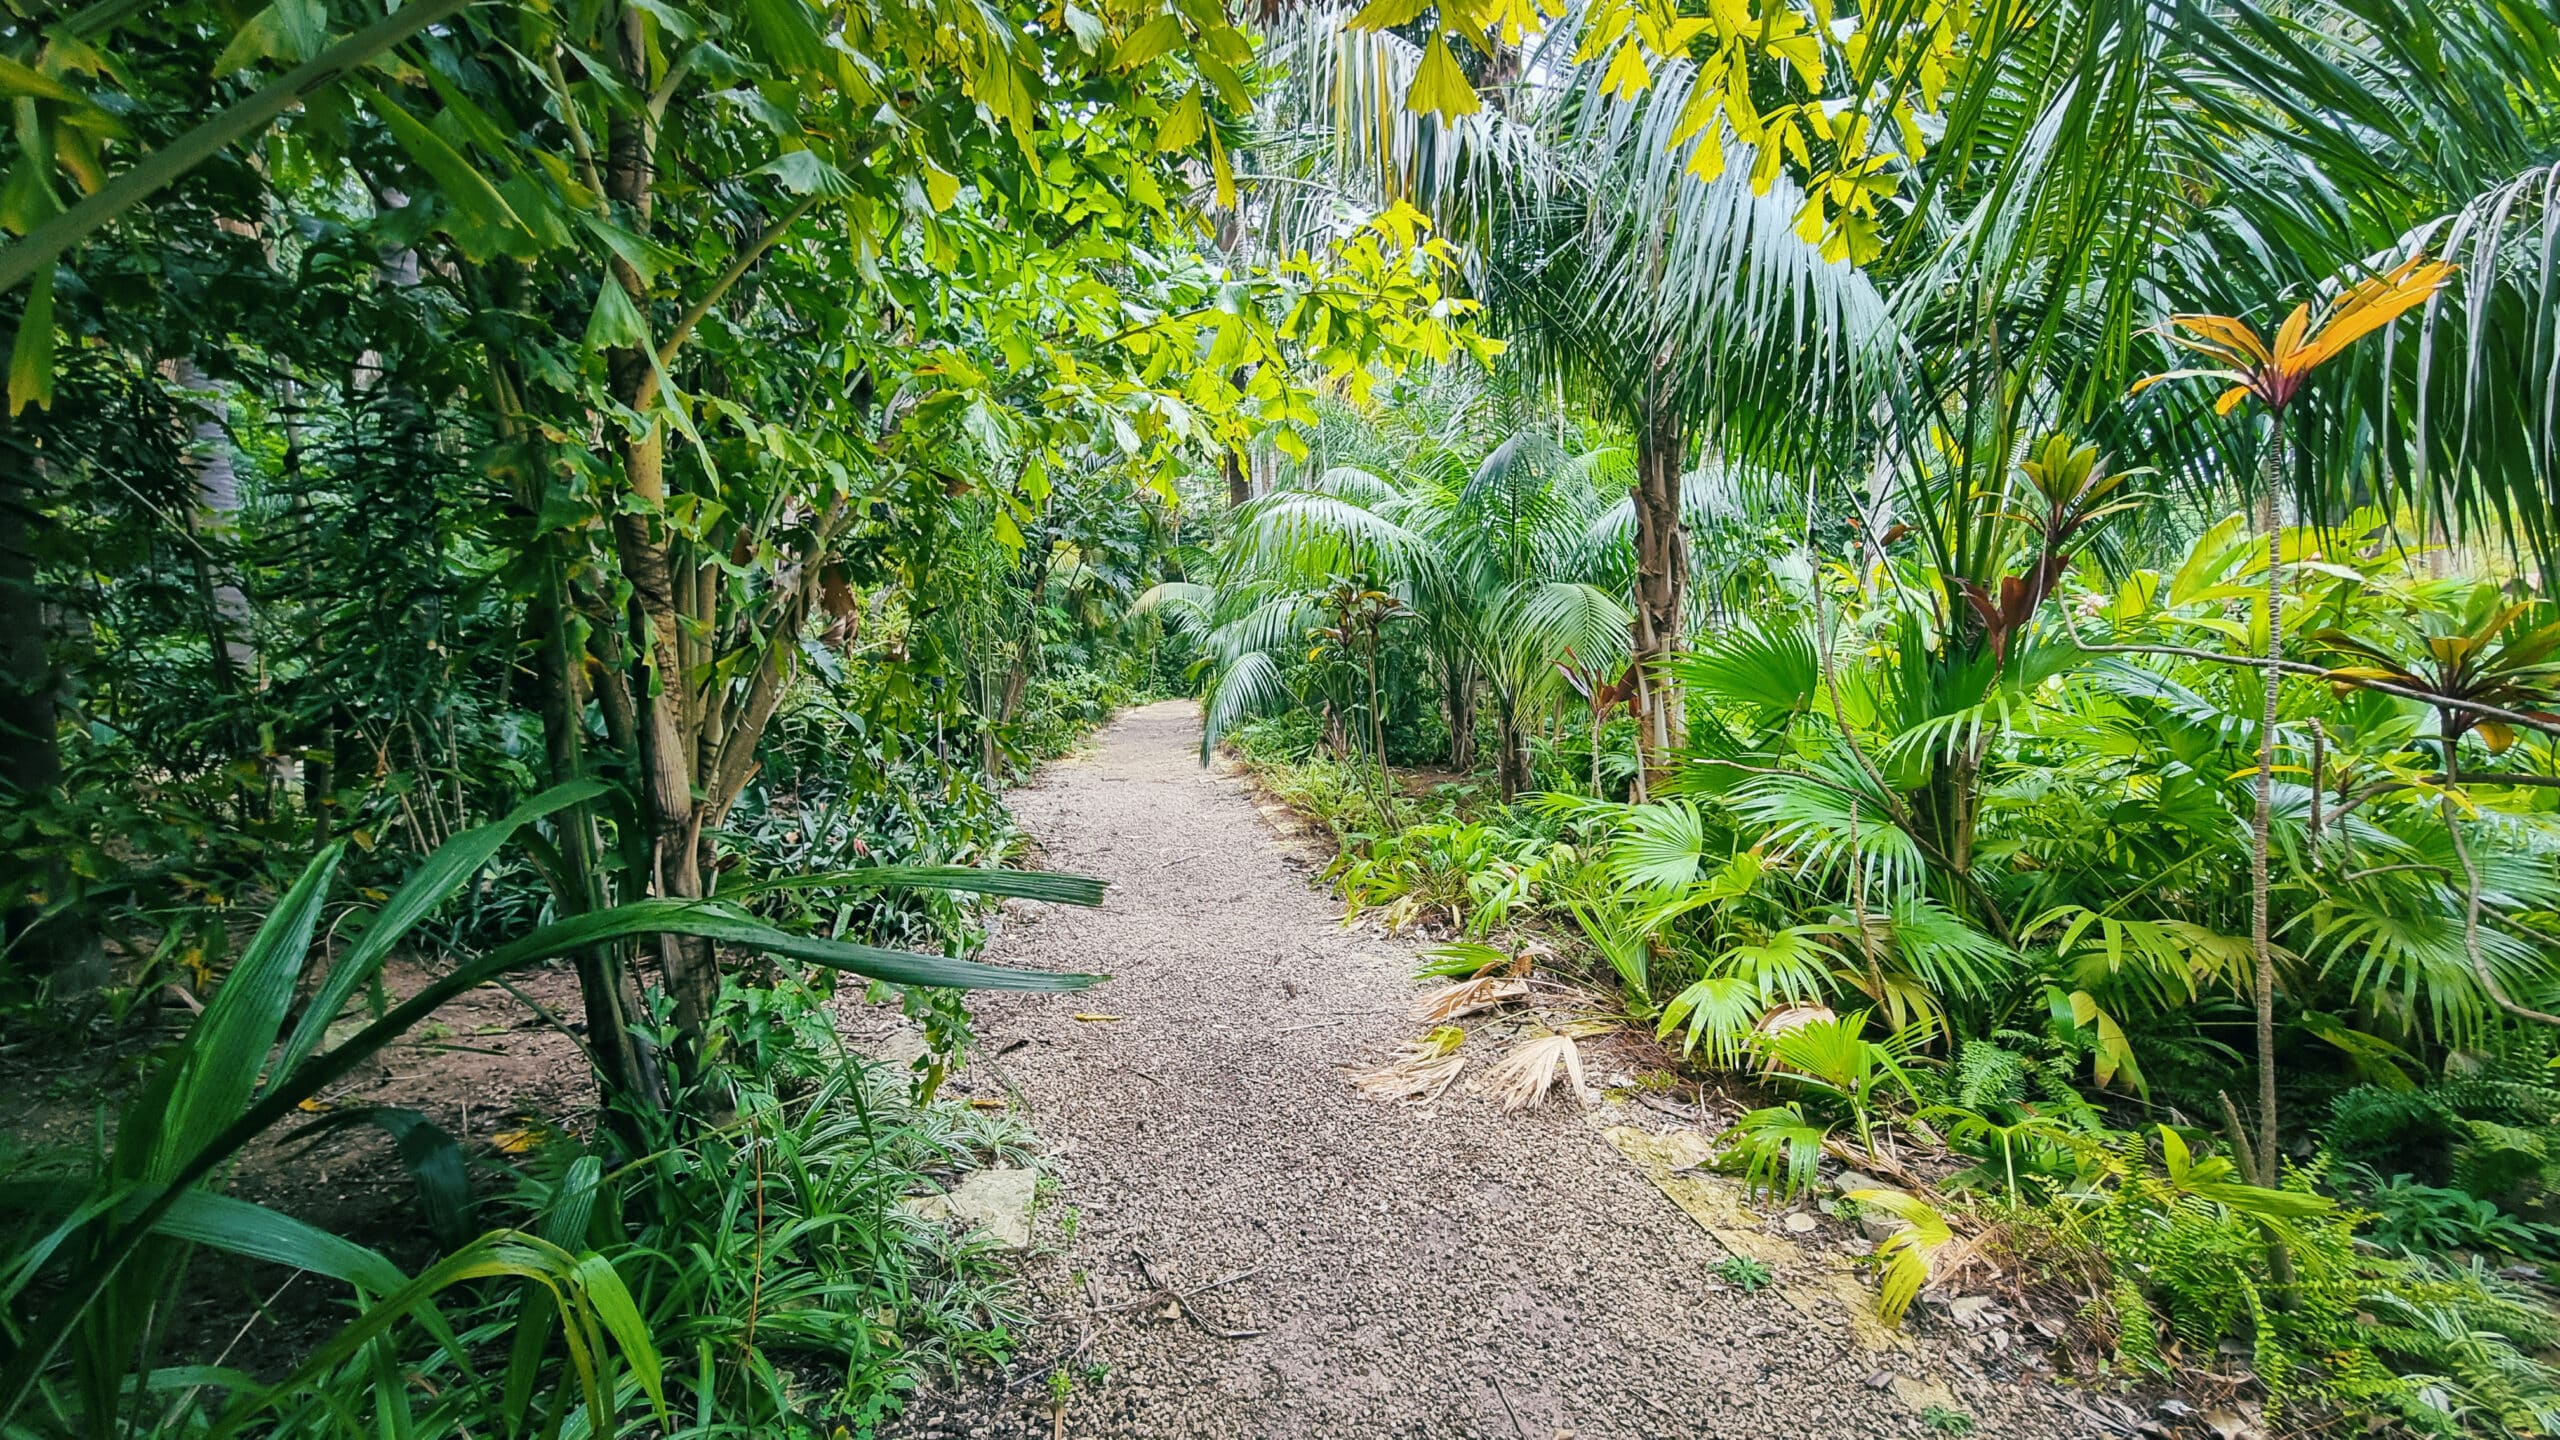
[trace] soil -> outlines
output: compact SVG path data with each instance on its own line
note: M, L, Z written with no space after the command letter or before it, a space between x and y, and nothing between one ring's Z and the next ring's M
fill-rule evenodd
M1568 1093L1514 1116L1460 1084L1427 1108L1364 1099L1349 1077L1394 1058L1414 1023L1414 945L1339 923L1340 908L1310 883L1322 854L1274 807L1256 805L1237 775L1197 764L1197 707L1178 701L1126 712L1085 753L1054 765L1010 800L1049 865L1106 877L1110 896L1099 910L1012 905L989 958L1042 968L1110 971L1110 983L1080 996L980 996L981 1061L1031 1113L1059 1178L1026 1269L1042 1314L1011 1373L921 1392L895 1432L909 1437L1477 1437L1512 1440L1923 1435L1933 1431L1895 1379L1935 1381L1985 1436L2094 1434L2089 1403L2038 1374L2032 1346L1999 1349L1916 1315L1916 1349L1879 1353L1862 1347L1846 1316L1794 1308L1774 1289L1745 1294L1712 1274L1726 1252L1602 1136L1603 1125L1685 1129L1677 1101L1579 1106ZM1788 1228L1812 1247L1867 1248L1836 1221ZM1504 1048L1493 1026L1470 1021L1474 1073ZM1596 1037L1585 1049L1595 1070L1622 1064ZM1062 1418L1052 1409L1052 1373L1071 1377Z
M496 1137L553 1125L584 1133L591 1129L596 1090L578 1045L518 997L568 1018L580 1013L575 977L566 967L538 969L515 978L513 991L492 984L466 993L312 1102L313 1115L375 1105L414 1108L461 1141L481 1196L504 1187L494 1172L508 1161ZM302 1125L286 1125L246 1149L235 1171L230 1192L376 1249L412 1274L439 1259L443 1248L418 1220L415 1189L385 1133L372 1125L348 1125L304 1139ZM39 1165L54 1157L80 1164L96 1151L97 1136L164 1048L181 1037L194 1015L173 1003L155 1017L89 1047L29 1044L0 1065L0 1151ZM192 1259L185 1305L171 1336L171 1353L276 1375L345 1323L343 1291L328 1281L203 1249ZM395 1003L427 985L437 971L405 957L386 967L383 987Z

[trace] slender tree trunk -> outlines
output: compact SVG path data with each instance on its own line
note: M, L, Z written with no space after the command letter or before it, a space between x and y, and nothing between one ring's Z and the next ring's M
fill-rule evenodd
M1501 798L1507 803L1515 799L1529 782L1529 765L1526 750L1526 739L1515 712L1507 706L1497 708L1496 766Z
M1475 720L1476 697L1474 676L1463 666L1451 666L1447 673L1444 696L1449 732L1449 762L1451 769L1463 773L1472 771L1477 762Z
M1381 691L1378 672L1379 636L1377 626L1373 624L1369 631L1365 665L1369 706L1370 736L1374 761L1382 776L1386 771L1387 759L1383 722Z
M619 945L600 945L575 956L587 1029L587 1045L607 1095L647 1108L662 1103L661 1085L653 1061L632 1030L634 998L624 952ZM551 563L528 613L527 628L534 649L551 782L564 783L584 776L584 693L570 635L569 611L562 601L563 582L556 563ZM583 804L560 815L555 823L564 890L560 901L573 913L592 911L608 903L600 868L601 852L591 815Z
M1648 396L1638 435L1637 474L1634 490L1636 570L1632 639L1640 686L1639 749L1646 793L1658 788L1683 737L1684 719L1680 694L1665 665L1680 649L1688 565L1680 502L1687 435L1685 424L1656 393Z
M2282 659L2281 570L2282 533L2275 490L2282 478L2283 417L2279 412L2273 419L2273 433L2260 504L2259 521L2268 541L2265 598L2267 633L2260 739L2252 830L2252 939L2258 1075L2259 1139L2256 1148L2260 1184L2272 1187L2277 1183L2279 1166L2274 1010L2275 971L2272 956L2270 904L2270 842L2273 775L2281 675L2274 663Z
M191 359L179 359L163 367L169 381L188 392L185 402L197 411L189 430L188 466L196 484L197 539L207 546L229 540L242 505L238 475L221 394ZM196 550L196 561L215 668L226 688L239 686L243 675L254 675L259 659L250 641L251 607L237 575L218 565L205 547Z
M694 799L697 728L690 723L674 536L654 515L666 502L664 426L653 422L636 438L625 431L616 437L624 483L641 511L616 516L614 537L623 578L630 585L631 685L643 814L651 845L650 891L661 896L692 900L704 894L700 849L701 826ZM690 1044L704 1034L718 995L718 969L712 945L697 937L667 935L658 937L658 951L679 1034ZM618 112L608 135L606 189L644 233L653 207L656 125L647 115ZM646 415L655 404L656 364L639 348L618 348L607 354L608 383L615 400ZM649 89L649 60L638 11L631 11L620 44L625 82ZM627 263L616 258L605 283L621 284L644 317L649 313L647 288ZM700 1056L679 1052L678 1063L691 1070Z

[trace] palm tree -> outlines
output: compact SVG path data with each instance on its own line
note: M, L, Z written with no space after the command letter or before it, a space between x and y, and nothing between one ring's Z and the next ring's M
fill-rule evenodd
M1682 705L1666 662L1682 647L1693 567L1684 531L1684 481L1702 444L1717 463L1797 454L1827 438L1825 420L1846 421L1850 380L1874 352L1885 312L1860 273L1798 232L1803 196L1755 162L1759 153L1718 120L1702 128L1688 118L1692 94L1722 85L1686 56L1663 57L1643 92L1629 99L1598 64L1577 60L1578 24L1570 16L1527 44L1486 109L1445 119L1413 112L1387 98L1409 94L1425 52L1393 35L1350 29L1338 13L1304 17L1283 44L1303 79L1271 108L1269 152L1296 162L1272 207L1281 224L1303 223L1342 196L1416 203L1465 247L1467 271L1489 319L1533 383L1572 397L1633 434L1631 644L1637 662L1645 771L1658 782L1682 735Z
M1495 719L1495 770L1506 799L1528 784L1527 736L1564 691L1563 662L1624 664L1628 616L1607 587L1608 560L1587 542L1609 507L1600 485L1620 471L1622 452L1611 446L1572 450L1534 423L1502 437L1475 456L1434 441L1406 447L1395 479L1346 464L1292 477L1239 511L1219 558L1218 585L1161 584L1138 602L1201 635L1212 665L1203 753L1240 719L1297 700L1289 656L1334 620L1324 597L1357 575L1413 617L1451 719L1453 750L1470 731L1479 691ZM1373 454L1399 448L1371 443Z

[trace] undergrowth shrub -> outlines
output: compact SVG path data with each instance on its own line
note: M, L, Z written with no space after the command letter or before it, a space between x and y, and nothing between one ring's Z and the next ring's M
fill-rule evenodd
M1025 1315L1010 1272L985 1236L960 1234L908 1211L903 1199L932 1188L926 1176L1026 1160L1027 1134L1009 1116L979 1117L961 1107L915 1104L905 1074L833 1047L831 1053L792 1045L776 1067L788 1083L741 1088L730 1124L654 1136L652 1152L622 1168L627 1181L595 1242L623 1273L661 1351L676 1365L700 1356L699 1373L686 1377L721 1435L866 1433L897 1410L922 1377L1004 1362ZM523 1202L532 1209L576 1157L564 1151L527 1168ZM825 1014L819 995L802 990L804 1013Z
M2167 1374L2238 1343L2269 1398L2271 1415L2315 1421L2321 1416L2380 1417L2430 1436L2528 1436L2546 1434L2560 1414L2560 1371L2546 1361L2560 1325L2540 1297L2479 1262L2460 1264L2386 1254L2360 1232L2374 1217L2319 1193L2330 1179L2325 1162L2289 1171L2280 1190L2242 1183L2227 1159L2194 1157L2179 1136L2163 1128L2157 1157L2142 1137L2111 1132L2067 1140L2068 1166L2029 1174L2027 1204L2000 1211L2008 1246L2039 1268L2076 1270L2102 1299L2090 1312L2125 1368Z

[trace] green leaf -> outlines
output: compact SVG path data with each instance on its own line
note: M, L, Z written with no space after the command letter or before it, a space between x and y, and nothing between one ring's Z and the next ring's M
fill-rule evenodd
M1203 91L1196 85L1186 93L1159 125L1156 142L1159 151L1178 151L1187 149L1198 142L1205 129Z
M294 1218L238 1198L197 1189L183 1192L153 1226L157 1233L242 1256L304 1270L360 1287L378 1296L404 1286L408 1278L382 1254Z
M448 1249L458 1248L469 1241L472 1195L465 1157L456 1139L417 1110L393 1106L366 1106L334 1111L295 1133L290 1143L297 1147L349 1126L369 1124L383 1131L394 1142L395 1152L418 1190L420 1214L439 1244Z
M609 250L637 273L644 285L652 285L662 272L691 263L683 255L590 212L580 212L578 217L583 226L607 246Z
M721 892L723 897L816 889L839 891L932 889L1092 906L1103 904L1105 883L1097 878L1059 872L952 866L890 865L781 878Z
M1363 31L1379 31L1409 24L1430 9L1431 0L1371 0L1346 22L1348 28Z
M830 199L848 199L860 194L854 182L839 169L813 150L803 148L785 152L750 173L774 176L787 190L800 195L816 194Z
M23 149L11 167L5 185L0 185L0 228L14 234L28 234L62 213L62 206L51 185L48 162L37 154Z
M1108 28L1099 17L1073 3L1068 3L1063 8L1064 19L1079 48L1090 54L1097 53L1108 37Z
M438 133L381 92L367 85L355 88L379 114L409 157L433 178L457 222L446 227L467 252L480 259L498 253L528 260L541 251L541 242L507 203L490 180Z
M8 411L13 418L31 403L48 410L53 397L55 374L54 276L50 268L37 276L32 284L11 351L8 391Z
M588 779L548 788L501 818L454 836L429 856L373 916L352 949L339 958L305 1009L278 1057L274 1073L287 1074L315 1050L326 1029L360 987L368 983L412 929L468 883L522 826L607 793L607 785Z
M128 1113L113 1156L113 1171L124 1178L166 1184L185 1169L250 1102L290 1004L344 846L335 843L319 852L266 918L178 1050Z
M639 349L648 347L649 337L645 323L622 283L608 274L599 285L597 302L582 342L590 353L615 348Z
M799 0L747 0L745 5L750 31L769 59L781 69L795 73L814 73L826 63L826 48L810 9Z
M0 95L43 99L68 104L85 106L90 103L78 92L54 77L46 75L14 58L0 55Z
M257 134L285 111L313 99L314 94L419 31L461 11L468 0L411 0L405 5L192 128L126 170L69 209L46 220L20 243L0 249L0 291L9 289L50 267L62 253L231 145ZM28 1365L12 1361L0 1382L0 1414L7 1414L33 1378ZM49 1353L60 1337L51 1337L37 1348Z
M151 1224L153 1233L338 1280L378 1296L406 1285L408 1277L380 1253L293 1217L238 1198L192 1188L177 1194ZM112 1209L119 1221L129 1221L161 1194L155 1187L101 1193L91 1181L33 1181L0 1185L0 1213L65 1220L64 1233Z
M924 182L930 207L937 213L947 210L956 199L960 188L959 179L927 160L924 164Z
M681 10L663 0L625 0L631 9L637 10L655 20L664 32L680 43L691 42L701 31L695 21Z
M302 62L318 54L326 40L328 14L322 0L275 0L243 24L214 62L211 73L217 77L227 76L270 57Z

